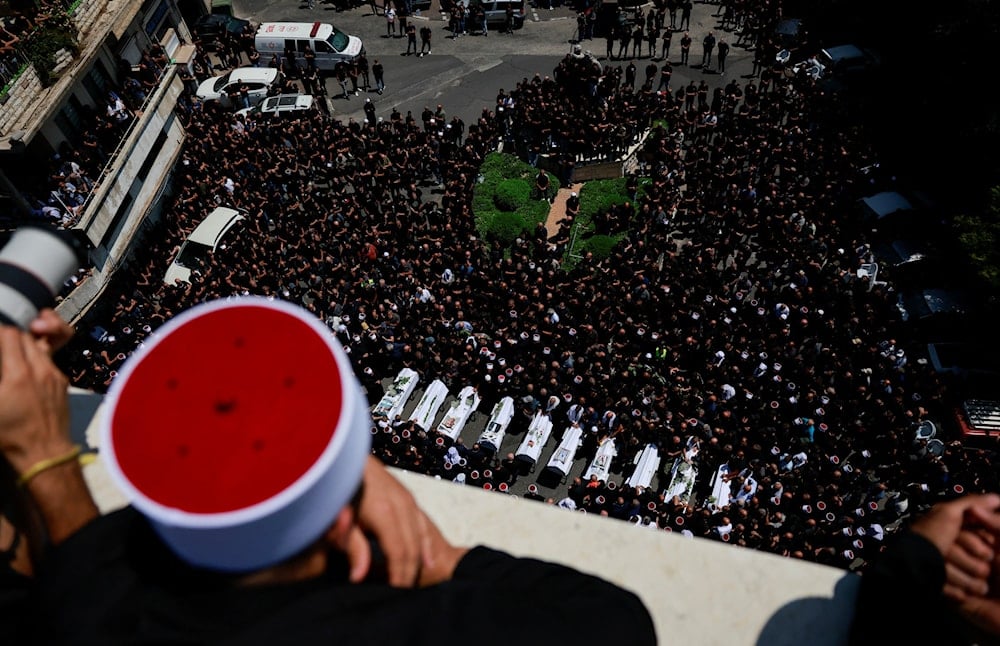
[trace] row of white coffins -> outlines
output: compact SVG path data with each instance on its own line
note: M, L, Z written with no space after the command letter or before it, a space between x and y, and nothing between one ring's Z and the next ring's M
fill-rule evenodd
M442 406L449 397L448 389L442 381L434 380L425 390L409 418L425 431L433 430L455 442L472 414L478 409L482 399L472 385L464 387L450 403L444 415L435 427L434 423ZM412 395L419 381L419 374L408 368L403 368L372 411L374 416L392 420L401 414L407 402Z
M449 397L448 389L442 381L435 379L425 390L409 418L424 431L434 430L452 441L457 440L469 418L478 408L481 400L474 386L465 386L452 401L440 422L434 427L439 411ZM373 414L392 420L401 413L419 381L419 374L409 368L403 368L373 410ZM536 465L552 433L553 423L548 411L539 410L534 416L524 437L515 453L516 458L532 467ZM488 422L477 440L482 447L493 452L499 451L515 412L514 400L507 395L493 407ZM549 458L546 468L561 478L567 477L583 440L583 429L576 423L566 426L561 441ZM698 471L689 459L676 458L670 468L669 482L663 490L665 500L676 498L687 504L691 504ZM656 445L648 444L633 459L634 469L625 482L630 487L649 488L662 462ZM584 480L590 480L594 474L602 482L609 482L612 460L618 455L614 438L606 438L599 446L595 456L584 473ZM732 502L731 482L735 474L731 474L728 464L722 464L712 476L712 493L705 502L707 507L718 510ZM735 501L742 502L756 494L757 482L748 475ZM696 454L698 450L685 451L685 456Z

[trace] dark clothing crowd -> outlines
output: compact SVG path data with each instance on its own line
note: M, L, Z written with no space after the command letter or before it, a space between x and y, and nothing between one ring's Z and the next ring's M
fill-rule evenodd
M919 423L943 419L948 411L944 388L928 365L908 355L904 331L885 289L857 275L864 235L849 206L865 191L859 170L875 161L860 131L826 122L832 103L811 79L771 73L709 92L624 82L621 71L570 53L548 77L525 78L467 127L439 111L343 122L314 111L264 117L241 117L215 104L187 100L181 114L188 133L159 230L152 230L67 355L74 384L104 390L127 355L167 319L201 301L257 293L302 304L324 319L344 343L374 405L387 382L404 366L420 372L422 384L441 378L452 393L469 384L478 387L486 413L502 396L513 396L519 410L510 432L521 433L539 410L552 417L557 435L574 420L585 430L581 455L589 460L608 439L618 448L607 479L573 481L569 496L576 509L843 567L856 567L880 550L896 519L961 490L998 489L990 454L964 450L950 442L938 456L914 435ZM570 271L563 268L565 245L552 243L544 227L523 233L507 250L489 243L476 227L472 205L480 164L503 141L537 163L543 155L561 157L566 184L584 147L606 148L612 157L627 149L634 142L638 171L627 181L631 199L597 218L601 231L625 236L606 259L584 254ZM498 489L525 475L512 457L449 441L404 420L379 419L373 451L388 464ZM193 272L191 283L163 284L163 273L187 233L217 204L245 210L242 226ZM651 443L662 456L658 489L625 486L635 455ZM677 458L699 469L693 498L666 498L660 493ZM705 505L711 475L727 463L734 500L720 509Z

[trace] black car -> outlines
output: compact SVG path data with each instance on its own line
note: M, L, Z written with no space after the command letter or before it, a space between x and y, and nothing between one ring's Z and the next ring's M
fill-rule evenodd
M793 50L798 49L806 37L806 33L803 21L798 18L789 18L780 21L776 24L773 32L776 43L781 49Z
M880 242L875 242L871 249L874 259L886 273L880 276L882 280L888 280L898 289L906 289L922 285L927 285L944 282L949 283L957 283L961 268L955 258L942 253L936 245L920 239L902 238Z
M942 214L933 201L921 191L906 191L888 190L864 197L858 200L859 219L863 226L872 230L872 236L882 241L886 241L903 238L930 240L938 239L944 231Z
M906 290L898 293L896 305L903 325L908 331L914 341L921 342L933 339L949 341L974 338L981 333L983 305L974 292L966 288L937 287L933 288Z
M229 36L236 37L251 23L247 20L220 14L208 14L202 16L197 20L192 28L192 32L195 38L203 47L214 48L218 45L224 33L228 32Z

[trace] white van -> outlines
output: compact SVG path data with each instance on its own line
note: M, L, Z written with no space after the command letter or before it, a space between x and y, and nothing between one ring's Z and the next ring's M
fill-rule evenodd
M363 42L360 38L341 32L333 24L319 22L311 23L276 22L261 24L256 32L255 46L264 61L269 60L271 53L282 57L287 48L295 51L298 62L304 66L305 62L303 56L308 45L314 53L317 69L324 71L333 71L337 63L344 61L351 61L364 52Z

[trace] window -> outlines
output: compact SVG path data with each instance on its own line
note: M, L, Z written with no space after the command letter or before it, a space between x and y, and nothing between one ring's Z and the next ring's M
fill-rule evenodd
M296 39L285 39L285 46L284 44L285 51L295 51L296 47Z
M152 36L158 29L169 9L167 2L163 1L157 6L154 11L149 14L147 22L145 26L145 31L148 36ZM157 36L162 37L162 32Z
M101 72L98 65L95 64L84 78L83 82L91 98L95 103L100 104L107 95L108 85L107 78Z
M332 34L325 40L336 52L340 52L346 49L349 43L349 36L346 34L334 28Z
M331 46L324 41L319 40L315 42L315 46L314 51L317 53L333 53L334 51Z
M73 140L78 135L79 131L66 115L66 111L64 109L55 114L54 122L66 140Z
M111 222L102 238L99 246L107 250L112 247L124 223L125 217L130 209L134 201L134 197L130 191L124 197Z
M82 125L80 110L82 106L77 98L71 95L69 99L64 105L60 112L76 130L78 133L81 129Z
M214 85L213 89L215 93L219 93L223 92L223 89L228 85L230 77L230 73L228 73L218 79Z
M154 142L150 150L137 173L137 178L142 181L146 179L150 170L157 159L167 138L167 134L166 130L169 129L173 117L163 126L163 128Z

